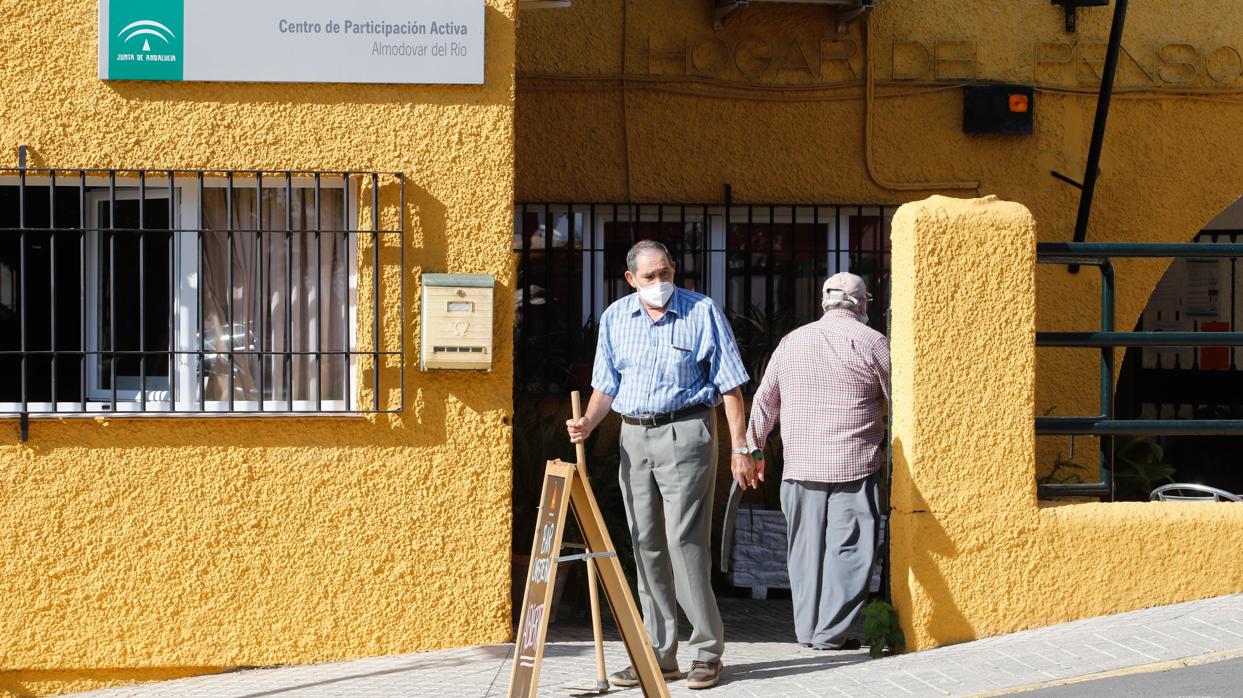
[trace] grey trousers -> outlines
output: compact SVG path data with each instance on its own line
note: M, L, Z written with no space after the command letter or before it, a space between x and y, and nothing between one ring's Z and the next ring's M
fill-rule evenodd
M848 637L848 631L866 603L878 536L880 472L857 480L837 483L786 480L781 483L780 497L788 528L788 564L797 642L828 649L839 648Z
M711 584L710 522L715 482L716 447L716 411L704 410L702 414L655 428L622 423L620 435L621 458L619 475L636 563L640 604L646 629L662 670L677 669L677 616L675 601L681 606L692 626L689 642L696 660L714 662L720 659L724 646L724 629Z

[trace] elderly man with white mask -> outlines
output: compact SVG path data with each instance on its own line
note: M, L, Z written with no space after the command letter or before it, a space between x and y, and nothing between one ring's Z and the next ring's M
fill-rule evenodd
M601 316L592 380L593 393L583 418L566 422L573 442L583 441L611 409L622 416L620 477L634 551L643 619L665 678L679 678L676 599L693 627L688 641L693 654L686 687L698 690L716 685L720 679L724 646L723 626L711 585L709 535L716 469L716 406L723 402L733 448L732 471L741 486L755 486L757 476L745 438L745 409L740 387L749 380L727 319L711 298L674 286L674 263L666 248L658 242L642 239L629 250L625 278L635 292L611 304ZM632 666L610 675L613 685L634 686L640 682Z
M828 278L822 288L823 317L786 335L773 354L753 400L747 438L749 447L760 453L775 423L780 422L784 461L780 497L788 528L788 564L797 641L806 646L829 650L858 648L860 639L847 633L865 604L877 546L885 407L888 401L890 360L887 338L866 325L869 297L863 278L841 272Z

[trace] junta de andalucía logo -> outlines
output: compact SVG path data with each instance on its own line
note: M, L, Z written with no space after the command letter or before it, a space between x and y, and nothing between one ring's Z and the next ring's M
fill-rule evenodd
M102 0L107 3L110 47L109 56L109 79L162 80L181 80L183 76L184 48L184 0Z

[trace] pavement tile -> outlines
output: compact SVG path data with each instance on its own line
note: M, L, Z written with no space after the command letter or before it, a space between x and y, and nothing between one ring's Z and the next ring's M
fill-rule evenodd
M723 684L707 693L688 690L683 679L669 684L671 696L803 697L878 698L970 695L1153 663L1243 649L1243 594L1063 624L921 652L870 660L866 652L819 652L799 647L791 640L789 600L720 599L727 637ZM307 666L241 670L215 675L81 693L80 698L385 698L393 697L470 698L506 695L511 667L511 645L492 645ZM595 682L595 663L590 626L572 623L551 625L540 681L541 696L579 696ZM630 662L610 622L606 621L606 663L612 671ZM613 690L609 695L639 698L639 689ZM685 669L692 659L684 645L678 654ZM689 629L683 620L680 636L685 639Z
M1197 616L1192 619L1197 621L1202 625L1207 626L1222 634L1243 640L1243 634L1230 629L1227 625L1218 620L1208 620Z
M1195 654L1212 651L1217 645L1213 642L1200 635L1190 632L1186 629L1170 623L1148 625L1152 639L1157 642L1166 646L1176 646L1190 648L1191 654Z

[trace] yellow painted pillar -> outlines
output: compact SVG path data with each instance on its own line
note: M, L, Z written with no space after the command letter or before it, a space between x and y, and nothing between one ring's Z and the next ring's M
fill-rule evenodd
M986 593L999 579L961 580L954 561L972 549L992 548L998 537L1015 534L1014 521L1035 513L1034 448L1035 222L1025 206L991 197L963 200L936 196L901 207L894 216L892 231L893 476L891 533L892 591L911 650L974 638L978 633L970 614L960 610L959 594Z

